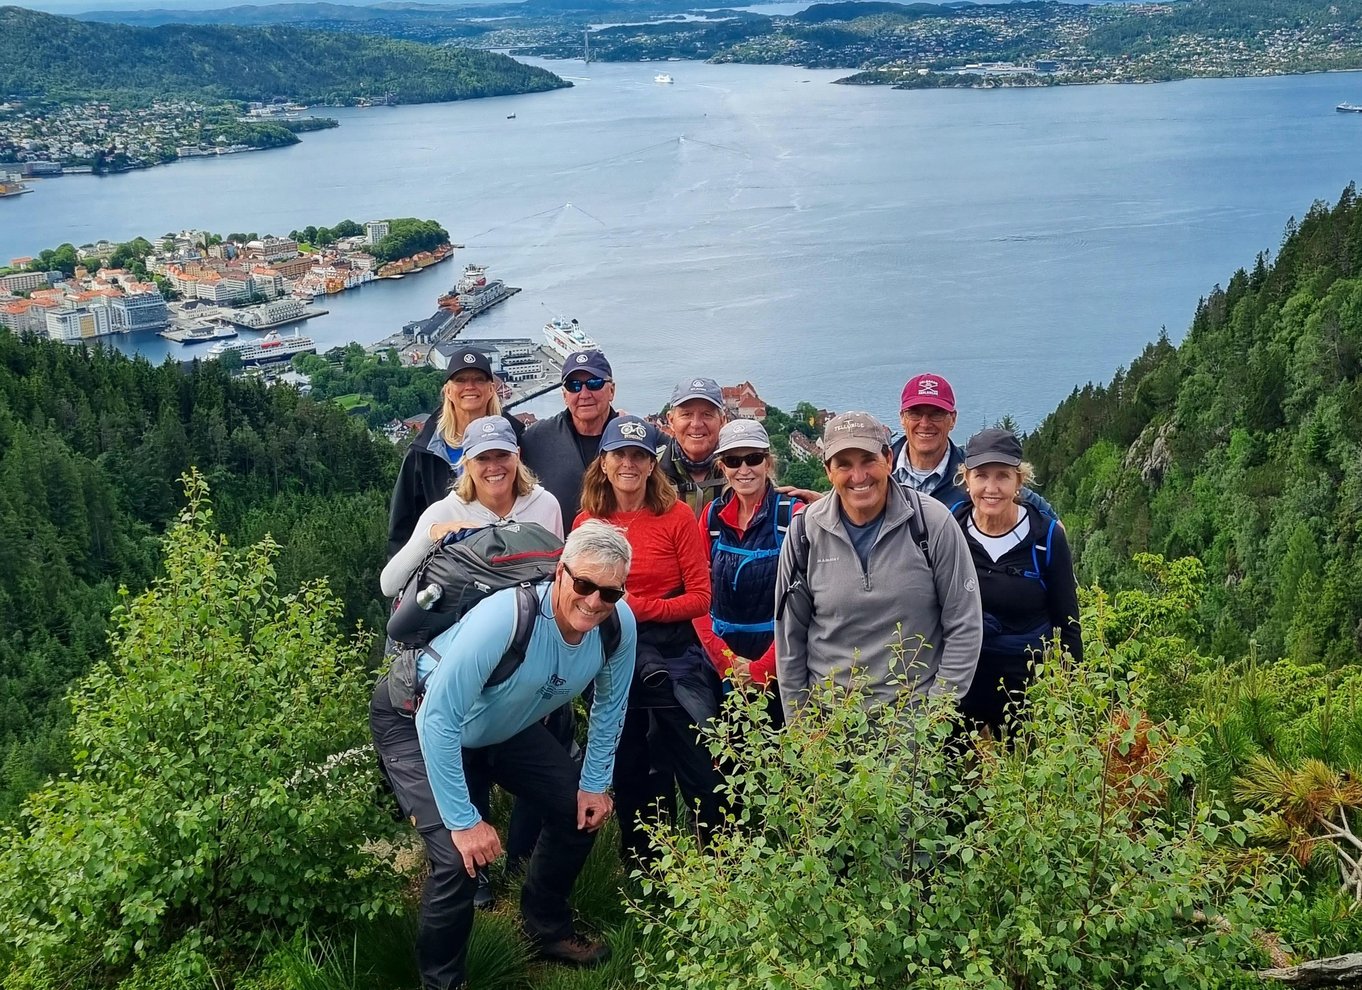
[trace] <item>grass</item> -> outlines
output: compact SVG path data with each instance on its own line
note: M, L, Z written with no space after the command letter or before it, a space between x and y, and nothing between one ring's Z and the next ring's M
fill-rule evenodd
M367 410L373 399L372 396L359 393L351 393L335 397L333 401L348 413L358 413Z

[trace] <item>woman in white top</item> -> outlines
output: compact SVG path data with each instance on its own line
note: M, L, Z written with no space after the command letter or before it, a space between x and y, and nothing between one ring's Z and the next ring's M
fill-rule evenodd
M389 597L397 594L432 547L446 535L507 520L536 523L561 538L563 534L562 514L557 498L537 483L533 474L521 463L515 431L503 416L485 416L470 423L462 437L464 471L449 494L424 510L407 542L384 567L380 577L382 592Z

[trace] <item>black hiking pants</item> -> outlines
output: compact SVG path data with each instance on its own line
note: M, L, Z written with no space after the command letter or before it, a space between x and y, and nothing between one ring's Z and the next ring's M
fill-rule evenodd
M562 745L542 723L536 722L508 740L486 747L461 751L469 791L495 783L535 808L544 825L529 861L520 906L526 933L541 944L561 940L574 934L568 897L594 843L595 833L576 828L579 769ZM383 771L403 812L424 840L430 871L423 890L420 923L416 949L424 990L454 990L465 985L467 947L474 916L475 879L467 874L462 858L440 816L428 778L414 719L392 708L385 677L377 683L370 705L370 727Z

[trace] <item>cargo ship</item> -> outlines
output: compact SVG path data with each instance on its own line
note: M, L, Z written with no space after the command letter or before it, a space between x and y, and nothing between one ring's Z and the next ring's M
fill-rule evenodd
M565 359L575 351L600 350L599 345L579 327L578 321L574 319L569 321L559 317L546 324L543 331L548 348L556 354Z
M211 357L219 357L229 352L236 352L240 357L243 365L249 366L274 363L290 360L295 354L316 352L315 344L311 339L296 332L292 337L281 337L277 331L272 331L259 340L215 344L209 353Z

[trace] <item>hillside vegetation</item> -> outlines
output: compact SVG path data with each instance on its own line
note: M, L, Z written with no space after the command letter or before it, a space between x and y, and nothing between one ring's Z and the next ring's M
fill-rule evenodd
M267 101L279 96L306 103L351 103L362 97L386 98L399 103L435 102L550 90L571 85L549 72L522 64L502 55L353 34L332 34L292 27L169 26L146 28L90 23L14 7L0 7L0 94L39 99L86 100L92 98L143 100L156 96Z
M1299 224L1292 220L1276 259L1260 256L1251 270L1239 270L1200 302L1187 337L1179 347L1162 338L1107 385L1076 389L1028 440L1027 450L1075 536L1083 579L1127 586L1136 577L1129 560L1133 552L1147 549L1172 557L1191 553L1203 559L1208 578L1197 638L1205 649L1232 657L1250 652L1333 666L1356 662L1362 645L1362 287L1362 206L1350 186L1333 208L1317 203Z

